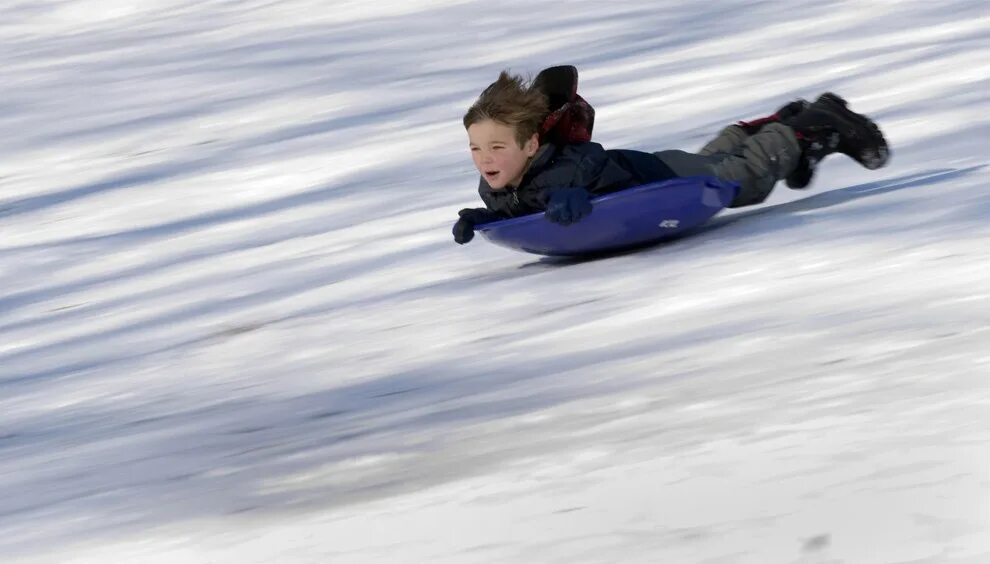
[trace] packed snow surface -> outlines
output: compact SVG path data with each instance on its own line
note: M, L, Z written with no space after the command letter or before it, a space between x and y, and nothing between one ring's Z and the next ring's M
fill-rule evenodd
M990 53L990 10L984 0L932 2L544 2L240 0L10 0L0 6L0 553L4 562L43 563L603 563L984 564L990 561ZM825 160L807 191L779 190L761 207L728 211L695 237L594 261L554 261L501 249L479 239L458 247L449 234L458 208L480 205L460 116L502 67L525 73L565 62L580 67L582 95L597 108L596 140L609 147L695 150L727 124L767 114L792 99L834 90L881 125L893 150L890 166L870 172L839 155Z

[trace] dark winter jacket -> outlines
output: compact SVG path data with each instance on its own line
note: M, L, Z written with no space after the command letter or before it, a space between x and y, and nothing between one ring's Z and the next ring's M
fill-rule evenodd
M596 196L651 182L677 177L655 154L632 150L605 150L599 143L589 142L561 146L550 143L543 145L536 154L518 187L493 190L484 179L480 180L479 193L489 210L506 217L515 217L545 210L548 189L570 187L583 187Z

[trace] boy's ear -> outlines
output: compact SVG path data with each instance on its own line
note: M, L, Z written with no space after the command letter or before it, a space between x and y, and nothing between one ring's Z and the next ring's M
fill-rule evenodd
M539 148L539 135L535 132L530 139L526 142L523 148L528 157L532 157L536 153Z

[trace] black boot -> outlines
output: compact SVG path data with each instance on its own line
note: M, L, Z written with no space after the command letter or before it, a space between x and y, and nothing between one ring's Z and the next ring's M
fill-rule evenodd
M749 136L756 133L764 126L771 123L780 123L789 121L804 111L810 106L809 102L803 99L798 99L785 105L769 116L746 122L742 121L737 123ZM785 179L787 186L793 189L803 189L809 185L813 177L814 167L802 155L796 167Z
M846 101L833 93L824 93L804 111L787 120L781 121L794 130L802 149L801 161L806 163L810 171L827 155L838 152L849 156L868 169L876 169L885 165L889 158L889 149L883 134L875 123L865 116L848 110Z

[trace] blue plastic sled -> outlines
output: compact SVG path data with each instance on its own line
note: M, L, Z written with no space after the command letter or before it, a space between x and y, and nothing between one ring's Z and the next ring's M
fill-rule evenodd
M698 176L673 179L634 187L593 199L593 212L578 222L567 226L551 223L541 212L476 226L478 230L491 242L511 249L552 256L576 256L600 253L645 245L676 236L705 222L728 205L738 192L738 184L707 176Z

